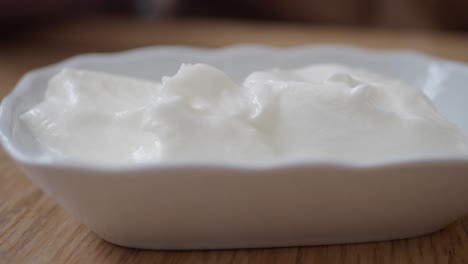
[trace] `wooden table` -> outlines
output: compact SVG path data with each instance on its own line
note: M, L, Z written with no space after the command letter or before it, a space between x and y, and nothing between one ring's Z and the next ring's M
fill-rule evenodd
M102 240L69 216L65 211L33 185L12 161L0 149L0 263L287 263L453 263L468 264L468 216L433 234L417 238L397 241L346 245L260 249L204 251L152 251L131 249L115 246ZM95 18L69 21L60 24L39 26L30 32L21 34L14 39L0 42L0 97L5 96L13 87L22 74L31 69L59 61L75 54L90 52L106 52L150 45L185 45L215 47L237 43L261 43L282 46L321 43L343 43L375 48L397 48L412 49L447 58L468 62L468 36L446 34L399 32L345 28L322 28L300 25L195 20L185 21L146 22L122 18Z

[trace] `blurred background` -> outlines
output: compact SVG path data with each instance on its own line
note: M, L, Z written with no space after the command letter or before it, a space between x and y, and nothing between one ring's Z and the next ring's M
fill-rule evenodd
M314 44L344 44L379 49L403 49L417 51L449 59L468 62L468 0L189 0L0 0L0 97L6 94L24 73L35 68L54 63L78 54L100 52L112 52L146 46L165 45L177 45L203 47L219 47L242 43L252 43L279 46L292 46Z
M11 35L48 23L56 23L66 18L87 16L114 15L157 21L161 19L194 17L234 19L262 21L285 21L305 24L350 26L379 28L406 29L467 32L468 28L468 0L462 0L294 0L164 0L28 0L0 0L0 25L2 32L2 36Z

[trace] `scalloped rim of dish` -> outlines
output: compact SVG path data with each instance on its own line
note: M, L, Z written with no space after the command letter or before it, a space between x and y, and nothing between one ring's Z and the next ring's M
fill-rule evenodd
M385 160L361 162L352 161L312 159L282 158L256 162L249 162L222 160L206 160L163 161L136 163L113 164L61 159L49 157L45 158L28 156L16 148L15 143L5 133L4 129L10 129L6 125L2 126L1 123L5 109L10 108L15 100L21 95L25 94L30 86L34 76L56 71L65 66L71 66L79 62L88 62L104 60L122 60L126 58L144 57L148 53L154 54L172 52L194 52L210 54L223 53L223 55L255 51L260 49L275 52L306 52L311 49L318 50L338 50L362 54L370 54L374 56L387 57L396 55L413 57L415 59L449 65L468 73L468 65L464 63L448 60L414 51L401 49L373 49L347 45L333 44L308 45L288 47L277 47L253 44L241 44L215 48L208 48L184 46L158 46L142 47L118 52L100 53L88 53L74 56L57 63L30 71L23 75L12 91L0 102L0 142L8 154L17 162L33 166L110 171L150 170L157 168L184 167L202 167L264 170L279 168L312 166L362 168L388 167L397 165L414 164L421 164L439 162L446 162L463 163L468 162L468 156L451 156L439 157Z

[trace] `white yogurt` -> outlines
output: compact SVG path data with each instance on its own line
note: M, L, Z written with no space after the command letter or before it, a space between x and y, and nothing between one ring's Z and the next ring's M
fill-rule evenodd
M115 163L144 162L166 160L228 160L254 162L275 159L288 158L354 161L368 161L468 155L468 141L460 130L439 114L426 96L418 89L396 80L389 79L373 73L338 65L314 65L290 71L275 70L254 72L248 76L242 85L237 84L221 71L210 66L202 64L190 65L183 65L174 77L163 77L162 84L101 73L70 69L65 69L51 79L43 101L20 117L46 152L57 158L96 162Z

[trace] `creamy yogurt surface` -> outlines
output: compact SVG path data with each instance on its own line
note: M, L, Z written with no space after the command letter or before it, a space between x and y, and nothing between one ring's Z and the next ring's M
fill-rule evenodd
M292 70L273 70L252 72L241 85L236 83L220 70L205 64L184 64L174 76L162 78L160 83L101 73L74 69L64 69L51 79L42 102L20 116L20 122L24 123L46 153L57 159L112 163L152 162L174 160L228 160L254 162L276 159L294 159L354 161L370 161L468 155L468 140L458 128L438 113L430 101L420 90L405 83L367 71L334 64L318 64Z

